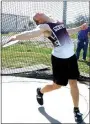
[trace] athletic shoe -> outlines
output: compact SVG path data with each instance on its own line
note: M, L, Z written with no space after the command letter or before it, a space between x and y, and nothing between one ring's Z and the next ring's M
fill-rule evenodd
M74 112L75 121L78 123L82 123L83 121L82 114L79 112Z
M85 60L87 59L82 59L83 62L87 61Z
M37 88L37 93L36 97L37 101L40 105L43 105L43 94L40 92L41 88Z

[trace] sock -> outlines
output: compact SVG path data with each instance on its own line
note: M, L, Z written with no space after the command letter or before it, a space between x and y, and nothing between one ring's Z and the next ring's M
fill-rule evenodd
M74 107L74 112L80 112L78 107Z

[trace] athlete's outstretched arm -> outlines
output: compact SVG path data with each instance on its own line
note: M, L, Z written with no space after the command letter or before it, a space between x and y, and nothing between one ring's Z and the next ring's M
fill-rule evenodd
M21 33L16 35L16 40L30 40L30 38L33 38L38 36L42 34L43 32L40 28L36 28L36 29L29 31L25 31Z
M80 26L75 28L67 29L67 30L70 35L78 32L81 30L86 30L88 27L89 26L85 23Z
M41 25L37 26L38 27L30 31L25 31L21 33L11 37L9 41L8 42L16 40L30 40L32 38L37 37L44 33L46 31L50 31L50 29L48 25L46 24L39 24Z

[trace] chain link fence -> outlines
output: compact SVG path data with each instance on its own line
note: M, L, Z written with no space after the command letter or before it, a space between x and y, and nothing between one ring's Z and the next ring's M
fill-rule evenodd
M43 35L42 36L35 38L32 39L28 41L21 41L16 44L13 45L5 48L2 47L2 75L10 75L23 76L37 78L52 79L52 74L51 61L50 56L51 58L51 52L53 47L51 43L48 39L44 38ZM36 27L32 19L34 13L39 12L43 12L47 14L50 12L53 17L57 18L57 20L63 20L63 2L57 1L58 2L53 1L47 2L38 2L32 1L34 2L26 1L21 1L17 2L11 1L9 2L2 2L1 24L1 28L2 36L1 34L2 41L2 45L7 42L8 38L18 33L23 31L30 30ZM66 23L66 27L68 28L72 28L78 26L83 22L88 22L89 20L89 3L87 2L67 2ZM81 76L80 75L80 80L90 81L89 75L90 73L90 63L89 61L90 57L89 52L90 48L90 44L89 43L87 57L87 61L85 62L81 61L83 52L81 52L80 59L80 61L78 61L79 68ZM75 50L76 52L77 42L77 34L75 34L70 36L75 46Z

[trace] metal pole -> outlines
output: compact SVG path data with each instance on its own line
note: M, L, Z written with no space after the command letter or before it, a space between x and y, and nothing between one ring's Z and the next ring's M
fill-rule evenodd
M17 14L16 17L16 31L15 31L17 34Z
M63 21L66 28L66 23L67 11L67 1L63 1Z
M89 27L90 25L90 0L89 2ZM89 63L90 61L90 41L89 43ZM90 88L90 82L89 84L89 90ZM90 71L89 72L89 77L90 75ZM89 36L90 38L90 34L89 32ZM90 66L89 69L90 70ZM90 40L90 39L89 38L89 40Z
M90 0L89 2L89 27L90 25Z

